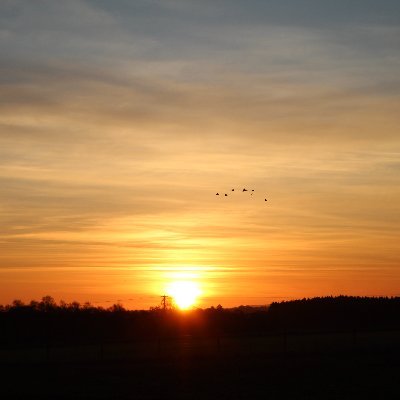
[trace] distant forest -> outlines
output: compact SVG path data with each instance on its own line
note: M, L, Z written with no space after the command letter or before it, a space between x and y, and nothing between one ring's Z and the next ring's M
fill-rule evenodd
M122 305L116 304L108 308L96 307L88 303L80 304L76 302L69 303L61 302L57 304L51 296L44 296L41 301L31 301L28 305L16 299L12 304L0 307L0 345L28 344L99 343L114 341L129 341L138 339L174 337L183 335L204 336L261 335L280 332L345 331L363 331L400 329L400 297L353 297L349 296L325 297L271 303L270 307L260 307L242 306L225 310L222 306L184 311L156 307L149 310L126 310Z

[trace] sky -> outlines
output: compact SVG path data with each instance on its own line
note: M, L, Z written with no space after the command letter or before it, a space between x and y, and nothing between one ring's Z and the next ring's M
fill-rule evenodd
M400 3L396 0L249 0L243 1L129 0L1 0L0 13L0 305L19 298L26 302L49 294L57 300L86 302L104 306L119 302L129 308L146 308L157 305L169 285L182 281L195 282L200 291L197 306L259 305L286 299L333 295L400 296L400 41Z

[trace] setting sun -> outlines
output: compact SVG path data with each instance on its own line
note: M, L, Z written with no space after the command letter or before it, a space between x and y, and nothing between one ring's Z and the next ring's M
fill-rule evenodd
M167 288L167 293L172 297L175 304L181 309L186 309L194 305L196 301L197 296L200 294L200 290L198 284L194 282L190 281L176 281L169 284Z

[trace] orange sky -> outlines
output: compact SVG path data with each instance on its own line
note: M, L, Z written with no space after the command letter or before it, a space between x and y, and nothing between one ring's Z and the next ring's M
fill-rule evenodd
M274 300L322 295L400 295L400 226L399 43L400 6L388 0L377 3L367 1L360 9L340 0L326 10L317 2L291 1L291 12L286 14L281 2L206 2L175 1L157 2L126 2L78 1L59 3L43 0L34 4L25 0L1 3L0 70L0 304L50 295L57 299L87 301L106 306L119 301L130 308L147 308L157 304L171 281L195 280L202 290L197 306L267 304ZM239 191L243 187L255 189L254 196Z

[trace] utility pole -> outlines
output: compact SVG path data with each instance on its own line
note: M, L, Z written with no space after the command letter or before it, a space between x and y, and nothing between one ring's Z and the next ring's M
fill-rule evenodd
M161 300L162 298L161 302L163 310L166 311L168 302L167 299L169 299L169 296L165 295L163 295L162 297L161 295Z

